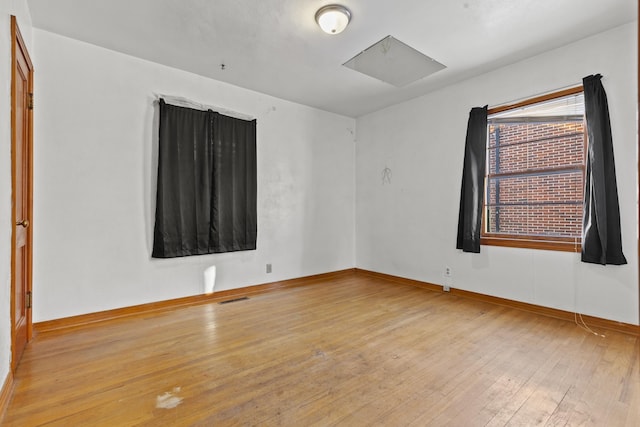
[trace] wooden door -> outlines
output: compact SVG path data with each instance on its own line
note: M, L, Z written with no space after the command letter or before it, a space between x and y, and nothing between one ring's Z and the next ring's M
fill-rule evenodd
M33 67L18 27L16 18L11 16L12 42L12 108L11 112L12 124L12 190L13 221L14 227L12 235L12 291L11 300L12 334L12 369L15 370L26 345L32 334L31 311L32 235L32 149Z

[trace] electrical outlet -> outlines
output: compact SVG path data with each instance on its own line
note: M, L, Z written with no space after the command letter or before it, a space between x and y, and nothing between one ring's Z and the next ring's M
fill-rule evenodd
M450 288L452 283L452 271L451 267L445 265L443 273L444 279L443 291L446 292L450 292Z
M272 271L272 264L268 263L270 264L266 264L266 273L271 273Z

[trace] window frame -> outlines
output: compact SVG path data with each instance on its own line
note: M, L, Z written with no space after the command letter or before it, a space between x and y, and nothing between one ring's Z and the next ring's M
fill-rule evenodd
M549 250L571 252L581 252L582 236L578 237L561 237L545 236L519 235L500 233L492 233L486 232L487 193L489 170L488 165L484 182L484 195L482 203L482 218L480 240L480 245ZM491 108L487 111L488 116L502 112L572 95L583 93L584 89L582 85L531 98L512 104L504 105ZM588 145L586 125L586 119L585 117L584 136L584 156L585 162L581 167L583 175L583 183L586 170L587 149Z

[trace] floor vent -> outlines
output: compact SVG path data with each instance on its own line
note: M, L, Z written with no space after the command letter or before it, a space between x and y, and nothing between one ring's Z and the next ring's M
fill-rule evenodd
M236 302L244 300L248 300L249 298L245 296L246 297L243 297L227 300L219 302L219 304L224 304Z

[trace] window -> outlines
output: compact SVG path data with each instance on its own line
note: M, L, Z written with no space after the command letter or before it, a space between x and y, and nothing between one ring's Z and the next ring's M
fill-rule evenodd
M495 108L488 111L488 134L486 160L485 195L481 244L572 251L580 251L582 228L586 143L584 112L584 96L581 87L533 99L511 106Z
M206 111L167 104L160 98L156 216L152 258L167 258L237 251L255 250L257 235L257 189L256 120L248 121L223 115L211 110Z

